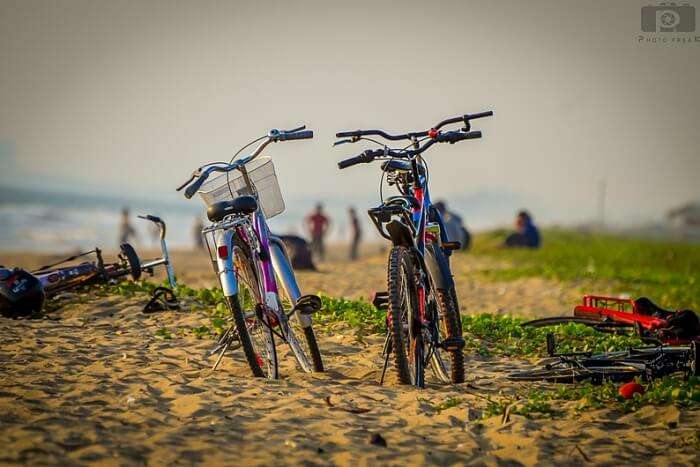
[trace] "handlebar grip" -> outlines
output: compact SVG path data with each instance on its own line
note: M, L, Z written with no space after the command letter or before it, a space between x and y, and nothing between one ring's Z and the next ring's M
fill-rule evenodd
M484 111L486 112L482 112L474 114L468 115L468 119L476 119L480 118L493 116L493 111Z
M438 139L439 142L447 142L451 144L464 140L482 138L482 132L480 131L463 132L457 131L450 131L452 132L447 132L439 136Z
M473 139L477 139L482 137L482 131L469 131L471 132L464 133L460 140Z
M199 189L209 176L209 172L204 172L201 176L194 181L191 185L186 188L184 196L189 200Z
M362 130L356 130L354 131L339 132L335 134L337 138L342 138L357 137L362 136Z
M314 135L313 130L308 130L304 131L299 131L291 133L287 133L283 134L280 138L281 141L297 140L302 139L312 139Z
M350 167L357 164L364 163L366 162L365 159L364 155L359 155L354 157L353 157L343 160L338 163L338 168L342 170L343 169Z
M188 185L195 177L194 173L193 175L191 175L189 179L183 183L183 184L176 188L176 191L180 191Z
M356 156L343 160L338 163L338 168L341 169L347 168L354 165L362 163L369 163L373 161L377 156L383 154L382 150L367 150L362 153Z

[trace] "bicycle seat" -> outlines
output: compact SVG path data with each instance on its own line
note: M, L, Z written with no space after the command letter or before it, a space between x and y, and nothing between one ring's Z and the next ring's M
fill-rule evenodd
M253 213L258 210L258 204L255 198L248 196L241 196L231 200L220 201L213 204L207 208L207 217L212 222L216 222L221 221L225 216L236 214L243 214L245 215Z
M417 199L412 196L392 196L384 200L384 206L401 206L407 209L416 208L414 209L419 209L421 206Z
M391 159L381 164L382 171L389 172L397 171L410 172L411 170L411 163L406 161L395 159ZM425 169L422 164L418 164L418 170L420 175L425 176Z
M668 316L673 314L673 311L664 309L660 307L654 303L649 299L645 297L640 297L634 301L637 312L644 315L655 316L664 319Z

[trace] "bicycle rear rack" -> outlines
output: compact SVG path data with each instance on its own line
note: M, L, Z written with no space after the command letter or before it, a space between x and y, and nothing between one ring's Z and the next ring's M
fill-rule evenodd
M410 227L413 234L415 234L415 227L410 213L400 206L383 204L379 206L368 210L368 214L370 218L382 237L390 241L392 240L390 235L386 228L386 224L392 221L394 217L398 217L401 222Z

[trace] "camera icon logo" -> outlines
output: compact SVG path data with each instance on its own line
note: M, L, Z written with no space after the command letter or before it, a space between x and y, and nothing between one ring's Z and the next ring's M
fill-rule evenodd
M648 6L641 7L641 27L643 32L691 32L695 31L696 14L695 7L687 4L681 5L671 2Z

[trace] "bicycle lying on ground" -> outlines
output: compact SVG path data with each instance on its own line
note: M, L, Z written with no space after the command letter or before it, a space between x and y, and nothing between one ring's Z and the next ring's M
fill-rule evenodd
M537 319L523 323L523 327L545 327L562 324L573 323L584 324L602 332L621 334L633 331L645 342L661 343L672 345L681 345L700 340L700 322L696 314L691 310L682 310L674 311L661 308L646 297L635 299L590 295L584 295L582 304L574 307L572 316L560 316Z
M347 138L336 142L335 145L365 140L380 145L382 149L366 150L361 154L337 163L340 169L384 159L381 169L389 184L395 186L401 195L382 200L381 205L367 212L381 236L392 242L388 263L388 291L376 294L374 303L377 308L387 310L387 333L383 353L385 360L381 381L383 381L391 352L400 383L425 387L425 365L430 364L441 382L460 383L464 381L463 341L458 301L448 258L452 251L460 248L459 243L450 241L439 212L431 203L428 185L429 176L427 164L422 154L436 143L454 143L483 136L480 131L471 131L471 120L494 115L491 111L447 119L427 131L392 135L380 130L361 130L336 133L337 138ZM408 140L410 144L402 149L390 149L370 136L378 136L390 141ZM439 131L443 126L463 122L464 128L456 131ZM442 350L449 355L449 360L443 357Z
M130 275L133 280L139 280L142 272L138 255L130 244L125 243L120 246L120 251L117 262L105 264L102 255L102 250L96 247L92 250L79 253L55 263L50 264L30 272L39 279L48 298L68 290L95 283L106 282ZM58 266L92 254L96 255L94 261L86 261L76 265L59 267Z
M556 383L572 383L590 380L594 384L600 384L604 381L627 382L638 378L648 381L680 372L685 377L700 377L700 355L698 343L693 342L688 346L657 346L631 349L594 355L590 352L563 354L556 354L553 334L547 334L548 355L557 360L545 363L542 367L530 370L514 372L508 375L508 379L520 381L542 381Z
M185 189L185 197L189 199L198 192L207 206L207 216L211 223L202 230L214 269L219 280L234 322L220 337L211 354L219 353L214 369L228 350L241 347L255 377L279 378L277 340L288 344L301 369L306 372L323 371L323 365L312 323L311 315L321 308L321 299L313 294L302 296L283 244L277 237L271 235L266 220L283 212L285 207L271 157L258 157L270 143L313 138L313 132L301 127L290 131L272 130L264 136L256 139L241 148L229 163L217 162L201 166L177 191ZM235 159L244 149L260 141L251 155ZM291 304L290 311L285 310L277 279ZM205 183L209 176L215 172L223 174ZM303 340L297 337L298 333L303 334Z
M103 283L129 276L134 280L139 280L143 271L153 275L155 266L165 265L169 283L172 288L176 288L176 282L165 239L166 226L164 221L156 216L148 215L138 217L154 223L159 227L162 257L142 264L133 246L128 243L121 244L117 262L105 263L102 256L102 250L96 247L92 250L80 253L37 269L30 272L40 280L47 298L54 296L61 292L79 287L96 283ZM86 261L77 265L67 266L57 268L56 266L74 261L79 258L88 256L95 254L95 261Z

